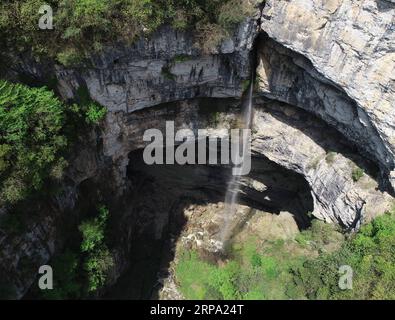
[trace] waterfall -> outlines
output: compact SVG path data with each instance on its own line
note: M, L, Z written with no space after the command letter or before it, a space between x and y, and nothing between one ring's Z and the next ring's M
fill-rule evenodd
M238 166L233 169L233 174L228 183L227 190L225 197L225 202L224 211L223 215L224 219L220 235L221 236L220 241L224 244L227 239L229 235L230 229L230 223L232 218L235 214L237 210L238 204L238 197L240 190L240 181L242 172L244 172L245 165L246 163L245 158L248 152L250 152L249 147L249 140L250 135L246 135L242 134L242 163ZM246 106L243 111L242 118L242 129L251 129L253 102L252 104L253 96L253 80L251 80ZM235 148L232 148L233 153ZM238 153L239 149L236 148Z

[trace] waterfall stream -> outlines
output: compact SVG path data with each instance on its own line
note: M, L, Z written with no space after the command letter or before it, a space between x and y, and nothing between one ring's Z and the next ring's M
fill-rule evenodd
M240 183L243 172L245 172L246 161L245 160L246 156L250 156L248 153L250 152L249 145L249 139L251 135L242 134L242 154L241 156L242 160L241 164L233 168L233 173L228 183L225 199L224 213L223 215L224 219L222 228L220 234L220 239L223 244L229 237L229 233L231 232L230 223L237 211L238 205L238 197L240 190ZM251 80L246 104L242 114L242 129L251 129L253 102L253 80ZM239 148L232 148L232 152L239 152Z

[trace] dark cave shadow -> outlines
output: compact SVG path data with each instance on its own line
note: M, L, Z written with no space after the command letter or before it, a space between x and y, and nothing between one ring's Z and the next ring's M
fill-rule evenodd
M203 205L224 201L227 186L231 171L231 167L188 165L184 166L174 165L159 165L149 166L144 164L142 160L142 151L131 152L128 173L131 183L134 187L131 192L132 208L129 221L133 226L129 232L133 235L130 245L129 255L129 268L103 298L108 299L135 300L159 299L158 293L164 284L157 280L168 277L171 273L169 269L175 257L175 246L188 221L182 211L192 205ZM282 211L289 211L294 217L299 229L307 228L310 224L310 220L305 213L313 210L313 203L307 183L302 177L275 164L263 157L254 157L252 161L252 170L250 174L259 182L266 185L273 186L262 192L257 192L247 187L242 188L244 195L240 196L240 204L247 205L253 209L278 214ZM159 236L152 231L158 226L153 220L163 216L166 220ZM302 193L308 199L301 199L299 208L295 204ZM125 230L130 229L123 220L122 224ZM293 182L297 186L292 190Z

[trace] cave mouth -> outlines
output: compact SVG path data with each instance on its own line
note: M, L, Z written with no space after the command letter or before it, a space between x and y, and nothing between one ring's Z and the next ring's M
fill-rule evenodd
M127 173L130 187L128 198L129 215L132 225L133 239L129 242L130 247L128 268L109 291L107 295L108 299L158 299L159 290L163 287L160 279L166 278L169 274L170 263L174 260L175 248L181 234L188 226L188 219L185 214L185 210L191 206L197 206L202 207L223 202L231 172L231 167L218 165L145 165L143 158L143 150L141 149L129 153L129 164ZM285 169L270 161L264 156L255 154L252 158L252 168L250 174L241 180L241 190L238 204L252 208L251 213L259 210L277 215L284 211L291 213L300 230L310 227L310 216L306 214L313 211L313 201L308 184L302 176L289 170ZM244 221L233 230L237 233L243 226Z

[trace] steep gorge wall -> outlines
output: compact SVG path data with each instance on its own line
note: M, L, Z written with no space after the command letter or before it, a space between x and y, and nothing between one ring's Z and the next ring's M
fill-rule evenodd
M304 177L310 186L314 205L314 216L352 228L357 226L361 218L370 218L379 210L384 210L391 200L367 174L359 184L352 181L350 160L354 160L363 166L369 166L363 158L354 151L348 151L336 142L343 140L347 146L354 145L380 168L383 180L394 184L394 36L394 5L392 1L310 0L277 1L268 0L260 18L259 9L255 17L247 19L236 29L232 38L224 41L213 54L204 54L194 46L194 35L187 32L177 32L164 25L151 39L141 39L130 47L109 48L101 55L92 58L92 65L84 69L67 69L58 65L41 66L29 60L20 61L16 71L43 80L55 75L58 81L58 90L65 100L74 99L80 86L86 86L92 98L109 109L98 140L102 148L93 150L83 149L71 168L68 204L78 197L78 186L86 180L97 177L105 170L112 172L104 179L95 179L98 184L110 183L114 193L120 195L128 190L127 168L131 166L129 155L132 151L143 147L142 136L144 128L161 128L166 120L176 120L178 128L203 128L209 126L196 111L196 104L199 98L241 98L244 84L250 79L252 68L251 59L255 40L261 28L257 44L258 62L258 95L265 98L257 101L253 147L256 153ZM35 267L47 262L56 250L53 245L58 221L46 222L45 231L52 236L43 238L39 231L32 236L26 234L18 238L2 237L8 248L5 261L10 261L21 252L39 257L34 263ZM22 297L35 277L21 277L18 294ZM4 261L3 269L17 277L21 274L20 266L14 263L6 266ZM119 252L117 276L125 269L122 247ZM123 238L125 245L134 239L130 228L126 228ZM259 186L253 179L244 183L259 194ZM337 152L333 162L325 159L331 149ZM179 102L183 105L177 110L168 107L169 102ZM229 120L225 117L220 125L229 125ZM26 240L32 245L24 249ZM132 216L123 221L132 221Z
M369 157L379 163L384 175L391 185L395 186L394 160L395 140L394 128L395 120L394 102L395 98L395 2L386 0L302 0L284 1L268 0L262 14L261 28L270 38L263 45L261 57L262 92L282 101L286 101L316 114L336 128L357 145Z

